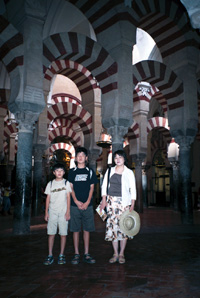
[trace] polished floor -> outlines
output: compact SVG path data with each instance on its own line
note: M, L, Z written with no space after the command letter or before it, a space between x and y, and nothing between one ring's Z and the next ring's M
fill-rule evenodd
M90 265L82 262L78 265L71 265L70 260L73 254L72 236L70 232L67 241L66 251L67 265L60 265L56 262L50 266L44 266L43 261L47 254L47 246L46 225L42 216L31 218L31 234L22 236L12 236L12 216L0 217L0 298L8 297L19 298L23 297L50 298L108 297L119 298L123 297L146 298L152 297L157 298L165 297L176 298L195 298L200 297L200 211L196 210L194 214L194 225L181 225L180 214L169 209L148 208L141 215L141 229L139 234L132 240L128 242L126 252L126 261L125 265L115 264L109 264L108 260L112 254L111 244L104 241L104 233L105 225L95 213L96 232L91 234L91 253L96 259L96 264ZM59 251L59 237L56 237L54 254L56 261ZM83 251L82 238L80 242L81 252Z

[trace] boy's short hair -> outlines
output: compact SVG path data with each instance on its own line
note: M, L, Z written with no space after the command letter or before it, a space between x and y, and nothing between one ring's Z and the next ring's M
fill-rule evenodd
M76 150L75 156L76 155L77 157L77 154L83 152L87 158L88 154L88 152L86 148L84 147L78 147Z
M64 165L60 163L57 163L53 165L52 170L53 172L58 169L63 169L61 170L65 171L65 169Z

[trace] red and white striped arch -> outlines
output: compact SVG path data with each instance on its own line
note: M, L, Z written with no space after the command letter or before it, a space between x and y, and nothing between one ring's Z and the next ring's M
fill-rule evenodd
M74 147L66 143L56 143L50 146L52 147L49 148L49 152L52 153L57 150L58 150L62 149L67 151L71 154L71 158L74 159L75 159L75 151Z
M58 118L50 125L54 128L61 127L67 127L72 129L73 123L74 122L70 120L65 118Z
M172 138L170 134L170 129L168 125L168 120L166 118L160 117L154 117L148 120L147 129L147 134L152 130L156 128L159 128L159 130L162 134L165 139L166 139L167 143L170 143Z
M64 136L69 139L74 146L75 147L80 146L82 145L80 135L73 131L73 130L66 127L59 127L49 132L48 136L50 144L56 137L63 136Z
M161 52L163 58L170 56L171 54L179 51L186 47L190 41L191 36L189 33L191 26L188 20L187 13L184 7L180 5L177 1L151 0L144 0L146 1L136 0L132 1L132 9L124 10L124 0L115 1L105 0L104 1L100 0L95 1L85 0L84 2L80 1L75 1L73 4L77 6L89 20L93 27L97 36L107 30L112 26L123 19L132 24L143 29L150 34L157 44L157 45ZM195 38L196 43L191 45L197 47L199 45L197 32L194 32L193 38Z
M8 154L9 150L9 146L7 142L8 141L4 141L3 143L4 153L7 154ZM14 150L15 154L17 153L18 145L17 141L15 141L15 146Z
M92 89L99 88L97 82L92 75L91 72L82 65L76 62L68 60L57 60L53 62L52 61L51 67L47 69L44 77L47 81L51 81L54 75L58 73L66 76L72 80L77 86L78 87L81 94L85 93Z
M84 80L89 78L89 87L94 85L96 89L96 82L100 83L102 94L104 94L117 89L117 64L103 47L93 40L83 35L73 32L66 33L62 32L51 36L44 40L43 45L43 62L44 76L47 81L51 81L53 74L59 73L61 69L71 68L72 78L82 92L86 92L87 86L83 80L83 77L79 78L80 74L84 74ZM71 76L69 71L66 76ZM93 82L93 77L97 80ZM62 56L62 60L58 59Z
M10 124L6 124L6 126L4 128L4 140L3 145L5 154L8 154L9 149L8 140L10 136L14 133L15 134L17 134L18 131L16 123L12 123ZM17 141L15 141L15 154L17 151Z
M23 66L24 60L22 53L23 53L23 38L22 34L17 31L3 16L0 16L0 47L1 59L3 62L7 70L10 74L19 67ZM12 76L11 79L12 81Z
M128 130L127 136L129 143L130 141L131 140L139 138L139 127L138 123L137 123L134 121L130 128Z
M136 85L135 90L133 96L133 102L136 103L140 101L145 101L149 103L153 96L156 99L161 106L165 115L167 115L167 102L163 95L156 86L152 85L150 87L149 92L148 92L144 95L143 96L141 89L140 91L139 86L137 83L137 87Z
M52 105L62 102L70 102L77 105L81 105L82 104L81 100L76 97L75 96L63 93L58 93L60 94L56 94L52 95L51 102Z
M165 65L159 62L155 61L145 60L147 61L142 61L132 66L133 76L133 84L136 85L141 81L147 81L152 85L157 87L162 93L167 103L168 110L173 110L181 108L184 106L184 101L180 96L183 92L183 83L178 78L174 72ZM164 108L166 111L166 105L167 104L163 103Z
M83 108L77 105L70 103L62 103L64 102L51 106L48 110L47 115L49 123L58 117L62 115L67 117L71 120L77 123L80 127L84 135L91 134L92 132L92 117L89 112L88 112Z
M4 128L4 139L5 139L9 138L11 134L19 132L18 131L16 123L10 123L12 124L7 124Z

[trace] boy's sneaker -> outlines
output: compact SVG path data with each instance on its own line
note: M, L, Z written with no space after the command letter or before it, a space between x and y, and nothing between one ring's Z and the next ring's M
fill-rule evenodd
M58 264L63 265L61 264L66 264L66 260L64 255L60 254L58 258Z
M43 264L46 265L51 265L54 261L54 260L53 256L48 255Z

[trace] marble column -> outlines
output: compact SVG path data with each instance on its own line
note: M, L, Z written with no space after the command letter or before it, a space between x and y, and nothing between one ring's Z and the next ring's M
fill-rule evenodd
M13 233L17 235L24 234L28 234L30 231L31 204L31 187L32 165L32 156L33 134L33 125L37 119L38 115L30 112L16 114L16 119L19 125L18 130L18 149L17 153L16 174L15 202L14 205L14 216Z
M115 125L107 129L108 133L112 136L112 155L115 151L119 150L123 150L123 146L124 136L128 131L128 128L126 127Z
M179 170L180 180L180 209L182 217L182 223L185 224L193 224L193 215L192 196L191 175L191 156L190 152L192 140L193 140L192 137L177 137L176 140L179 145L179 160L180 166Z
M40 145L35 145L34 148L34 162L33 181L33 186L32 205L32 214L33 216L37 216L41 213L42 203L41 189L42 187L42 175L43 169L42 160L42 156L44 152L44 146Z
M170 164L172 165L173 173L173 188L172 186L173 190L173 206L174 210L178 211L180 210L179 203L179 162L177 161L171 161Z

